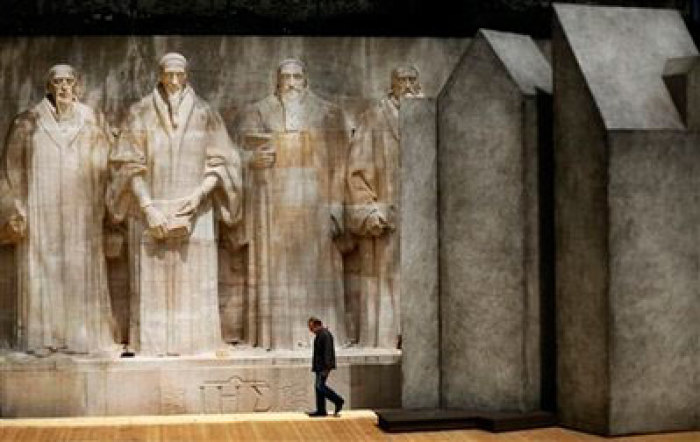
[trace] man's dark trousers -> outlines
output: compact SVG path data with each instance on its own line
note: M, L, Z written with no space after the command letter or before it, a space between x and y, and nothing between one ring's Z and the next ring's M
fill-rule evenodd
M312 370L316 375L315 381L316 403L317 405L316 412L320 414L326 414L326 407L325 398L331 400L335 405L337 411L341 408L344 401L339 395L326 385L326 381L331 370L336 368L335 354L332 334L326 328L322 328L316 332L316 336L314 340L314 348L312 362Z
M316 411L319 413L326 413L326 398L335 404L336 408L344 401L336 392L326 385L326 382L328 375L323 372L316 372L315 375Z

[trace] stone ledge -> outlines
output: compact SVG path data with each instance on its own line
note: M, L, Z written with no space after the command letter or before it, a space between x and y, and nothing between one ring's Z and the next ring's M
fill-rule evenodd
M267 352L258 356L251 351L219 359L212 356L114 359L94 359L57 355L43 359L25 355L4 354L0 374L0 417L38 417L203 414L276 411L296 411L312 409L314 405L313 374L310 370L310 358L295 352ZM400 351L343 349L337 352L337 369L329 377L329 385L346 398L346 408L395 408L401 405Z

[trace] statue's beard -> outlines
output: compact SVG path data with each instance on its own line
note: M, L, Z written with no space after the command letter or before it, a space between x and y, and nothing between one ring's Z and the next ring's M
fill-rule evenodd
M70 92L59 92L55 94L57 103L58 102L60 102L64 104L67 103L72 103L74 99L74 95Z
M284 88L280 88L279 93L280 97L283 102L291 102L298 101L303 95L306 89L304 86L300 87L288 86Z
M400 98L418 98L423 96L422 92L419 87L414 88L410 87L405 87L396 95Z
M171 90L166 89L166 93L167 97L168 100L171 105L174 105L178 104L181 98L183 90L182 88L178 88L176 89L169 89Z
M72 93L68 92L59 92L52 94L55 108L58 115L67 116L71 114L75 103L75 97Z
M177 103L180 99L185 89L185 86L179 84L175 85L171 84L167 84L161 81L161 86L163 94L167 101L172 104Z
M407 98L420 98L424 96L419 86L414 88L407 86L397 90L393 90L390 95L390 97L395 106L400 107L400 103L402 99Z

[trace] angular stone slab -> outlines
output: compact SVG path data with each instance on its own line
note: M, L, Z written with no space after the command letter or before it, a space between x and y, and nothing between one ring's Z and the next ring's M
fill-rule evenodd
M553 37L555 134L556 191L558 400L560 421L563 425L608 435L697 429L700 392L698 369L700 362L700 282L696 264L700 258L700 202L696 196L700 185L700 137L696 131L688 131L674 103L679 105L695 92L670 78L687 71L687 63L697 52L679 14L675 11L558 5ZM686 108L686 117L696 110ZM686 62L668 60L683 57Z
M438 407L439 403L439 330L438 267L437 150L436 103L434 99L411 99L402 104L400 114L401 154L401 235L400 239L402 348L403 352L402 367L402 404L404 408Z
M551 68L532 39L522 35L482 30L467 50L438 99L440 190L440 234L442 406L493 411L532 411L540 408L541 369L540 320L541 295L538 168L539 130L540 121L537 96L538 91L545 95L551 92Z
M697 51L680 15L676 10L612 7L595 7L566 4L554 4L558 24L566 31L566 38L607 128L612 129L682 129L683 125L678 112L661 80L666 60L670 58L697 55Z
M664 68L663 79L673 101L681 116L682 120L688 129L697 130L700 126L700 56L692 56L668 59Z

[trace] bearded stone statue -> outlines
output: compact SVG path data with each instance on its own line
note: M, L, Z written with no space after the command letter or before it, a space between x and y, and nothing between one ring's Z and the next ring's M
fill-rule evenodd
M362 115L350 146L347 169L347 205L349 228L358 238L358 249L360 264L359 336L358 345L364 347L396 348L399 343L400 330L399 281L399 254L398 221L400 193L400 173L399 164L400 154L399 109L403 98L422 96L418 70L412 66L402 66L392 70L390 91L387 95L372 106Z
M348 136L344 115L339 107L322 99L310 90L305 66L300 60L291 59L280 62L277 72L277 90L270 96L250 106L240 124L239 130L248 158L248 171L246 183L246 235L248 239L248 308L245 329L246 339L250 345L271 349L276 348L293 349L308 346L310 341L306 321L310 314L324 318L340 343L344 341L344 315L342 257L334 242L343 229L342 203Z

